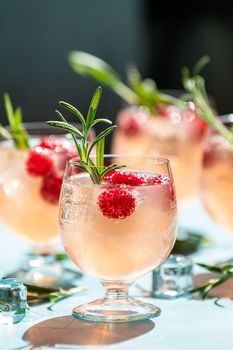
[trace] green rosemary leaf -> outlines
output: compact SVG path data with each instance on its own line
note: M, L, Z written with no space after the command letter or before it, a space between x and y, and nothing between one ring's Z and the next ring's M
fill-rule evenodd
M15 127L15 123L14 112L11 101L9 94L5 93L4 96L4 102L7 115L10 127L11 127L12 131L14 131Z
M9 130L7 134L3 129L1 134L4 138L12 140L16 148L23 150L27 149L29 148L28 135L28 134L22 125L22 112L20 108L19 107L14 111L11 101L10 97L8 94L4 94L4 99L5 109L6 111L9 124ZM12 137L9 137L9 133L10 135Z
M202 57L197 61L192 70L192 74L193 76L198 75L205 66L210 62L210 57L206 55Z
M93 124L96 114L96 113L99 103L101 97L102 91L101 87L98 87L95 92L92 98L88 111L86 123L87 128L87 132L90 129Z
M188 255L192 253L193 253L199 249L202 243L204 243L204 237L200 234L192 232L187 232L187 235L183 236L185 237L180 237L176 239L175 244L172 251L173 254L179 254Z
M84 162L83 160L80 160L80 164L84 166L86 171L90 175L93 182L93 183L97 183L101 182L99 180L99 174L98 170L96 166L90 159L91 158L87 158L88 162Z
M226 265L221 268L214 266L213 266L200 263L196 264L198 265L213 273L216 273L220 276L217 278L212 278L208 280L208 282L201 286L194 288L189 292L194 293L199 292L203 299L205 299L206 298L211 290L222 284L228 280L233 279L233 274L231 271L233 267L232 263Z
M20 107L17 107L14 114L15 120L15 126L16 126L18 130L20 130L22 121L22 111Z
M217 298L214 300L214 304L219 307L224 308L224 305L223 305L219 303L220 299L221 298Z
M56 110L55 111L56 114L61 120L62 121L68 124L66 120L60 111ZM74 133L70 132L71 135L77 149L79 148L79 145Z
M68 57L69 62L72 68L77 72L82 75L88 75L100 82L110 86L116 84L120 79L118 75L112 67L103 60L84 52L79 51L75 52L71 52Z
M228 264L226 265L222 268L222 273L224 274L231 273L233 277L233 264Z
M98 122L103 122L108 124L112 124L111 120L103 119L95 119L97 108L100 100L101 94L101 87L97 88L91 101L86 120L84 119L83 125L84 127L82 133L76 128L72 125L68 123L62 114L58 111L56 111L57 116L62 120L60 121L48 121L47 124L54 127L67 131L71 134L74 140L80 158L79 162L72 163L77 167L81 169L86 171L90 176L93 182L97 184L101 183L102 179L101 175L104 169L104 153L105 137L111 133L112 133L116 126L112 125L97 135L93 142L89 146L88 139L89 133L94 124ZM63 102L60 104L67 107L73 114L77 115L77 109L74 107ZM93 149L96 145L96 165L91 158ZM81 143L77 143L76 136L77 134L81 139Z
M222 273L222 269L215 266L208 265L200 263L197 263L197 265L204 268L209 271L217 273Z
M63 107L70 111L72 113L78 118L82 125L83 129L85 129L86 125L85 119L84 118L80 111L76 108L68 103L63 101L60 101L59 104Z
M81 164L77 162L72 162L72 164L81 170L86 171L87 171L86 166Z
M4 139L11 140L12 138L12 137L9 131L0 124L0 134Z
M192 99L195 104L199 109L199 113L200 117L204 120L224 138L231 144L233 144L233 133L229 130L225 126L217 116L215 112L212 109L209 104L207 95L205 87L205 82L203 78L199 76L190 77L189 73L188 68L183 68L183 82L184 86L189 93L192 97Z
M142 80L140 73L135 65L128 65L127 71L128 81L128 86L122 81L114 69L107 63L103 60L90 54L79 51L74 51L69 54L68 59L71 67L74 71L82 76L87 76L107 86L124 100L130 104L142 105L148 108L153 115L155 114L156 107L161 104L181 104L181 100L159 91L155 82L151 79L146 79Z
M65 289L60 288L58 292L56 292L50 293L50 298L51 304L46 308L51 311L52 311L54 306L59 302L78 293L82 292L87 290L87 287L75 287L68 290L63 290Z
M115 163L113 164L112 164L105 168L104 169L101 174L101 179L103 179L106 174L114 170L121 169L119 168L126 167L126 165L119 165Z
M223 277L223 278L210 279L208 282L208 284L204 290L202 294L202 298L205 299L211 290L224 283L227 279Z
M99 141L100 140L103 138L104 138L110 134L116 129L116 125L112 125L114 126L111 126L106 129L99 134L94 140L92 144L89 149L88 154L89 157L91 153L91 152L94 147Z
M97 169L99 173L100 174L101 174L104 166L104 152L105 142L105 138L103 138L98 141L100 142L97 142L96 151L96 161Z
M53 288L43 287L38 286L29 284L26 283L25 286L27 287L27 291L30 292L35 292L39 294L42 293L40 294L44 294L51 293L57 291L57 288Z
M98 118L97 120L96 118L92 124L92 127L99 123L103 123L110 124L111 126L112 122L112 121L108 119L102 118Z
M66 253L56 253L53 255L56 261L61 261L68 260L68 257Z
M88 76L102 84L107 86L114 91L117 95L121 96L124 100L131 104L138 104L138 98L136 94L127 86L123 83L114 69L108 64L103 60L92 55L84 52L78 51L74 51L69 54L68 59L70 65L73 70L77 73L83 76Z
M75 127L70 124L60 121L48 121L47 124L53 127L67 131L75 134L79 136L80 137L82 137L83 136L81 132Z

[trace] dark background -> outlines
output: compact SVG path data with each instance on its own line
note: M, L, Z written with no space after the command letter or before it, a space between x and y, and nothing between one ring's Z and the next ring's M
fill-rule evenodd
M67 52L76 49L86 51L103 58L113 66L125 80L124 67L127 62L136 62L144 77L153 77L161 89L181 89L180 68L184 65L192 66L201 55L208 54L212 61L203 73L207 83L208 92L216 99L220 114L233 112L232 96L233 92L232 65L233 49L233 15L228 1L222 1L216 5L205 5L205 1L193 1L113 0L0 0L0 120L4 125L6 121L2 97L5 91L9 92L15 105L20 105L23 109L25 121L35 121L53 119L58 100L62 99L75 104L84 114L97 83L86 78L81 78L70 69L67 63ZM99 115L115 118L117 110L121 107L122 101L105 87L99 111Z

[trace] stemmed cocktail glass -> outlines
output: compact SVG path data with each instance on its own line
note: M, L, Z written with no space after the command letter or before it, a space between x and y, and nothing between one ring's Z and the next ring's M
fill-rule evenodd
M133 282L156 267L167 258L173 246L176 237L177 217L176 196L169 161L163 158L136 157L113 155L106 155L104 158L105 164L109 165L117 159L118 163L126 165L122 169L113 171L105 176L101 184L94 184L87 172L80 173L72 160L67 165L60 199L59 222L60 232L65 251L72 260L80 269L101 281L106 289L105 297L84 305L78 306L73 310L73 316L92 321L101 321L105 322L138 320L159 315L161 309L128 296L128 289Z
M20 149L16 148L11 140L1 140L0 145L0 221L9 231L30 244L33 254L32 253L23 265L17 276L27 282L50 286L61 282L66 279L64 272L61 268L60 263L57 263L53 253L57 253L58 235L58 227L57 223L59 198L66 161L78 154L69 135L63 131L52 129L44 123L27 123L23 125L28 134L28 148L24 149Z
M211 217L222 226L232 232L233 232L233 158L233 145L216 131L215 130L211 130L208 135L205 146L203 162L202 185L202 200ZM220 118L225 125L230 129L233 125L233 115L231 114Z

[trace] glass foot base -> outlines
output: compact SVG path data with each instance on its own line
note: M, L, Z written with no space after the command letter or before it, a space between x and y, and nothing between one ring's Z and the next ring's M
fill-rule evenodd
M145 319L152 318L159 316L161 312L160 308L157 307L151 304L145 303L137 299L133 298L116 299L108 298L98 299L92 302L87 304L81 305L73 309L73 316L76 318L94 322L121 322L136 321Z

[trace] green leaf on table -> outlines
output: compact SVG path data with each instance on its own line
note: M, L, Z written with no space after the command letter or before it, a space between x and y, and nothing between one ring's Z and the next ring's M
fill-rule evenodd
M49 310L53 310L53 307L59 302L67 298L79 293L87 290L87 287L75 287L68 290L67 290L60 288L58 291L50 293L50 300L51 304L46 308Z
M222 267L214 266L201 263L198 263L197 265L207 270L208 271L215 273L219 276L215 278L210 278L206 284L205 282L205 284L192 289L190 292L193 293L197 293L197 292L201 295L202 299L204 299L208 296L209 292L218 286L222 285L225 282L232 279L233 281L233 274L231 271L233 267L232 263L226 265Z
M220 273L222 273L222 269L218 267L205 264L201 263L197 263L198 266L202 267L211 272Z
M53 306L60 301L64 299L86 290L87 290L87 287L83 286L74 287L69 289L57 288L49 288L43 287L27 284L24 285L27 287L27 298L29 305L33 305L34 303L43 302L51 302L51 303L48 307L49 310L52 310Z
M172 252L174 254L179 254L188 255L193 253L197 251L205 241L207 239L200 234L195 233L191 232L188 232L186 236L185 234L185 238L177 238L174 246Z

